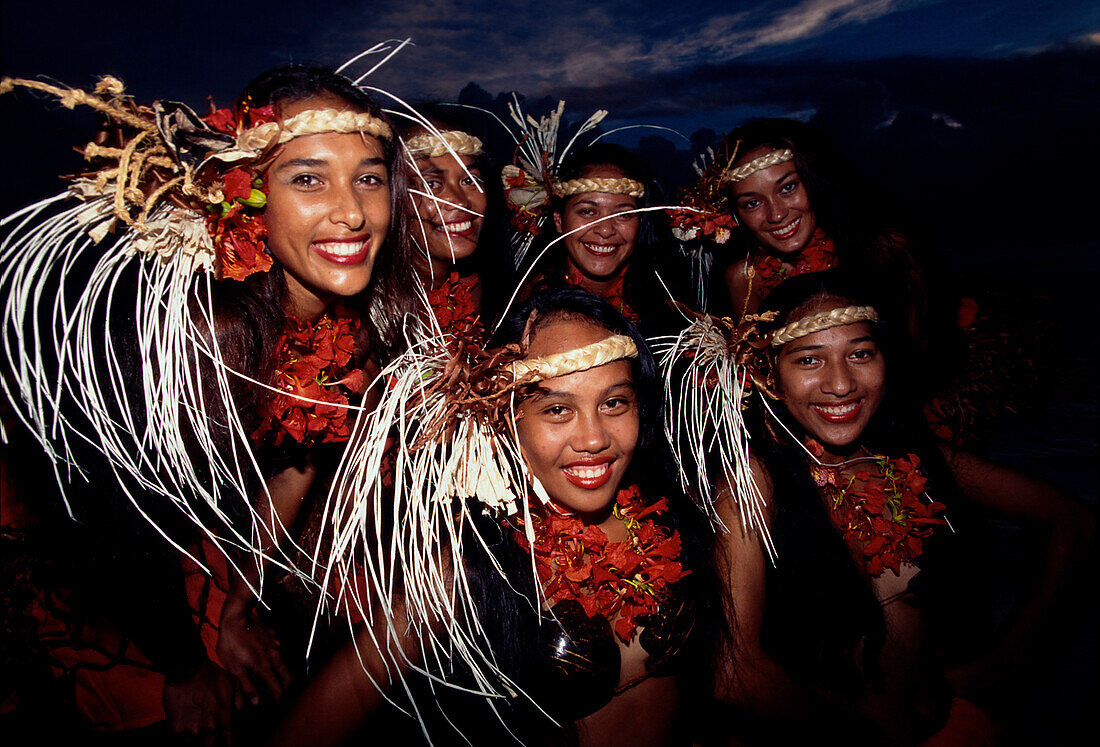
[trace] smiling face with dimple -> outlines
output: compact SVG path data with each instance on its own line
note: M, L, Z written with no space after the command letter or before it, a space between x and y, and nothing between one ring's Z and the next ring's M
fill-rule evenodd
M522 451L527 464L559 509L593 520L602 520L612 504L637 445L640 424L638 403L630 360L618 360L607 364L542 381L518 408L516 424ZM538 357L570 351L605 339L613 333L589 320L565 317L548 321L536 328L528 349L528 357Z
M793 418L825 447L825 460L840 461L854 450L881 404L885 394L885 362L867 321L829 328L794 340L781 347L776 360L777 379L783 401ZM840 301L811 309L808 314L848 306L847 302Z
M268 197L264 217L268 232L268 248L284 269L293 313L308 319L318 317L335 297L348 297L364 291L370 281L374 264L390 225L390 181L382 145L373 135L324 133L297 137L284 144L267 171ZM326 108L347 109L351 106L340 98L314 97L284 105L281 115L288 119L305 110Z

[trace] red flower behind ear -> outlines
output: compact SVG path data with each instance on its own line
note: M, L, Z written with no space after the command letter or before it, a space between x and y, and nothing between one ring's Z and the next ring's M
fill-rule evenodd
M223 178L224 186L223 191L225 201L230 202L236 199L247 199L251 196L253 176L243 169L234 169L226 174Z

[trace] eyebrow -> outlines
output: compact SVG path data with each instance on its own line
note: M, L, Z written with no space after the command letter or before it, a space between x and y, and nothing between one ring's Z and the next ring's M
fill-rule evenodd
M572 392L556 391L539 385L529 397L528 401L547 399L556 397L563 398L569 398L574 396ZM632 391L636 391L633 381L629 379L625 379L608 386L600 395L605 396L612 391L619 388L624 387L628 388Z
M798 172L796 167L792 166L790 170L776 180L773 184L782 184L792 177L798 177ZM760 192L755 190L749 190L751 191L739 192L735 192L734 199L740 199L744 197L754 196L760 194Z
M821 343L817 345L805 345L797 346L788 350L784 351L783 355L789 355L801 352L814 351L827 347ZM874 342L874 336L867 335L862 337L846 340L844 344L849 345L858 344L866 342Z
M292 167L299 167L314 168L324 166L328 164L328 160L321 158L308 158L304 157L291 159L279 165L275 170L280 171ZM361 160L358 165L360 167L372 167L380 165L385 165L385 159L378 157L368 157Z

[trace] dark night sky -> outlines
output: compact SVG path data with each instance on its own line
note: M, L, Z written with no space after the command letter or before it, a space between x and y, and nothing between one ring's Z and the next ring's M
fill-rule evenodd
M299 3L267 2L261 14L235 3L53 2L6 0L0 7L0 72L22 76L44 75L73 85L90 86L97 74L114 73L140 101L169 97L203 109L207 95L225 106L256 72L289 60L340 63L381 40L412 38L412 42L370 79L372 83L411 101L454 98L471 82L492 96L515 89L534 104L562 97L576 120L601 107L611 110L605 128L642 124L672 127L685 137L660 133L677 144L649 141L647 152L659 173L686 174L688 154L669 155L672 146L687 150L687 137L702 127L724 132L750 116L793 116L822 125L878 181L925 219L952 252L973 253L988 245L1077 244L1093 237L1081 221L1030 219L1030 201L1009 176L1032 159L1075 189L1086 184L1070 160L1096 156L1090 137L1099 108L1100 6L1088 0L1045 2L978 0L803 0L799 2L696 2L690 8L643 2L461 2L457 0ZM20 94L17 102L0 101L3 153L27 178L5 183L0 205L7 212L39 190L57 150L86 138L86 121ZM941 215L946 203L981 202L981 215ZM615 137L632 146L654 130L633 129ZM44 133L60 136L30 149L24 145Z

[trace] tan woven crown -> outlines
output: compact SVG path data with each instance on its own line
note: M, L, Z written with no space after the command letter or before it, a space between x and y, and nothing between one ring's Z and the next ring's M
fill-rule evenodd
M722 183L729 184L739 182L757 172L778 164L793 160L793 152L789 149L781 149L772 151L732 170L726 171L721 180Z
M554 183L552 188L555 195L563 197L591 192L599 192L613 194L622 194L641 199L645 194L645 188L643 184L630 178L623 177L621 178L580 178Z
M777 329L772 334L770 346L780 346L792 341L826 329L867 321L877 322L879 318L877 311L872 306L850 306L821 312L806 317Z
M390 139L393 133L387 123L369 113L331 109L312 109L303 111L284 121L265 123L242 132L238 137L237 149L260 154L274 144L283 144L297 137L316 134L336 133L340 134L361 133L384 139Z
M450 153L467 156L480 156L483 152L483 144L481 140L465 132L457 130L441 131L438 135L431 133L424 133L409 138L406 142L406 146L414 158L435 158Z
M518 380L532 373L536 374L530 381L535 382L586 370L625 358L636 358L638 354L637 346L630 337L623 335L614 335L574 350L531 359L517 361L511 364L515 379Z

